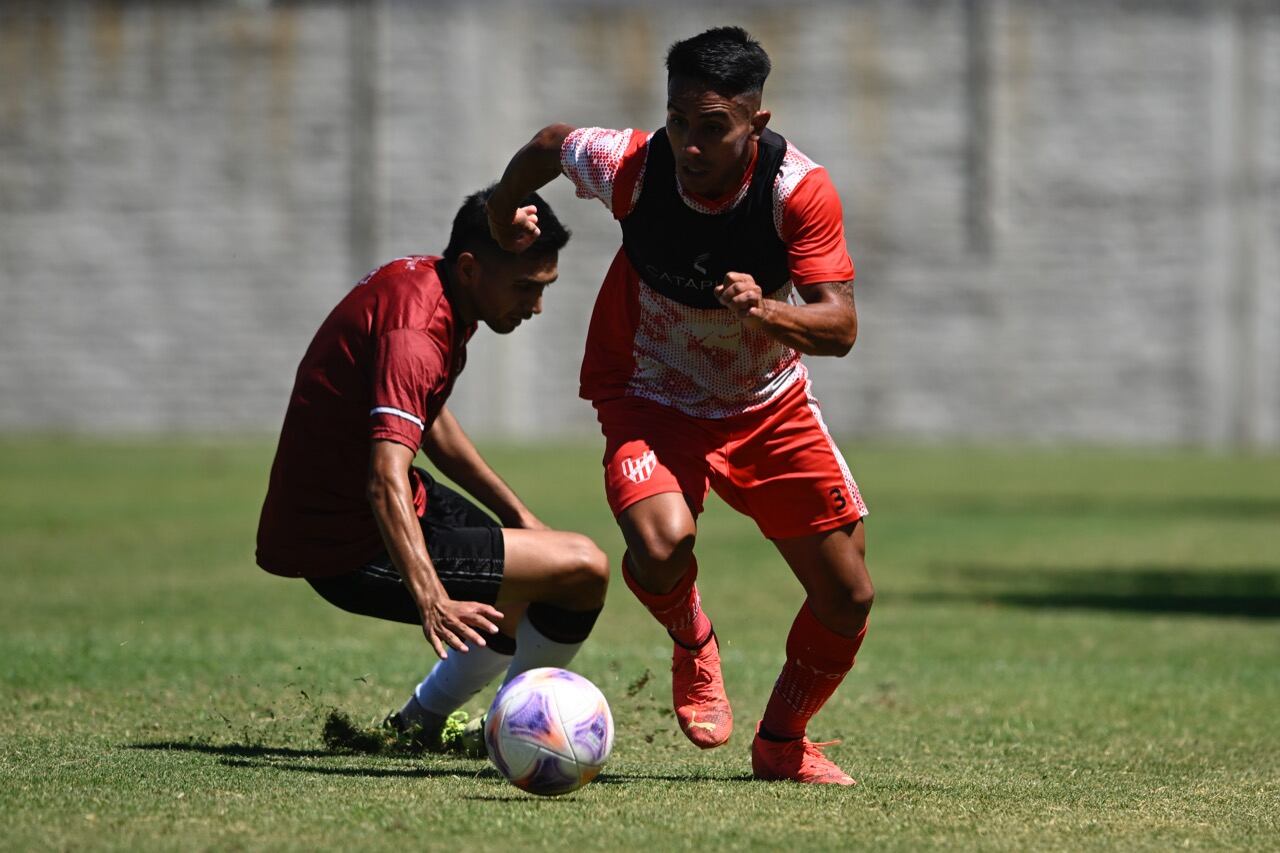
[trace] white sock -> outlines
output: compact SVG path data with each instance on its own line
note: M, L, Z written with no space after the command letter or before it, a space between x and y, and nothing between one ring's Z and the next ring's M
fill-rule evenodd
M524 671L540 667L554 667L565 668L582 646L584 641L573 643L560 643L547 638L532 625L527 612L518 625L516 635L516 653L511 659L504 682L505 683Z
M423 723L422 713L444 718L461 707L511 664L512 656L498 653L487 647L472 645L466 654L451 649L448 657L437 662L427 676L418 686L400 713L408 723Z

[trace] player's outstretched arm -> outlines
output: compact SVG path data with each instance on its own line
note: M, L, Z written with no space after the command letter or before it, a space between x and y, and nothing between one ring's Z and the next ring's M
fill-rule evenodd
M504 527L543 530L549 529L523 503L514 492L487 463L447 407L442 408L431 428L424 436L423 449L427 456L438 469L495 514Z
M775 339L803 353L810 355L845 356L851 349L857 337L857 317L852 282L834 282L802 286L797 289L806 304L795 305L765 298L751 275L730 272L715 292L720 302L734 312L747 325L760 329Z
M561 174L560 152L565 139L575 128L564 124L552 124L539 131L510 161L487 203L491 233L502 248L508 251L521 252L533 243L539 235L536 212L520 206L520 201Z
M422 617L424 635L439 658L447 657L447 646L466 653L469 644L487 645L477 629L486 633L496 633L498 629L494 621L502 618L502 612L487 604L452 600L441 584L430 558L414 507L409 472L414 454L412 449L393 441L374 440L371 455L368 483L368 497L388 552L414 598Z

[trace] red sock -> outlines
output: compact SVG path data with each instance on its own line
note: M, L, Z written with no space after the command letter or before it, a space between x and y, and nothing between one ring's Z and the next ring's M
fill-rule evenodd
M664 627L676 642L687 648L697 648L704 644L710 635L712 628L710 621L702 610L696 585L697 561L691 557L689 569L672 590L663 594L654 594L643 589L634 578L629 567L629 556L624 555L622 572L625 582L637 598Z
M793 623L787 641L787 660L776 682L761 724L761 730L778 739L795 739L803 736L808 722L834 693L852 666L866 631L865 623L857 635L851 638L835 633L821 624L806 601Z

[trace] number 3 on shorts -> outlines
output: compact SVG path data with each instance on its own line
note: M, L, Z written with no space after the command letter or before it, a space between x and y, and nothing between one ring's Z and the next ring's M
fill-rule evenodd
M834 487L829 490L834 508L837 512L841 512L847 507L847 501L840 487Z

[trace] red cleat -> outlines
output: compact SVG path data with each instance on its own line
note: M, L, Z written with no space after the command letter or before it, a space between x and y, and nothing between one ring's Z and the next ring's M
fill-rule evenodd
M730 737L733 725L731 708L725 692L716 637L713 631L706 643L698 650L689 650L678 643L674 646L672 666L672 682L673 704L680 727L690 741L704 750L723 745Z
M758 725L752 746L752 769L756 779L772 781L792 781L808 784L829 784L851 786L858 784L822 753L821 747L832 745L840 741L815 743L804 737L788 741L772 741L761 738Z

